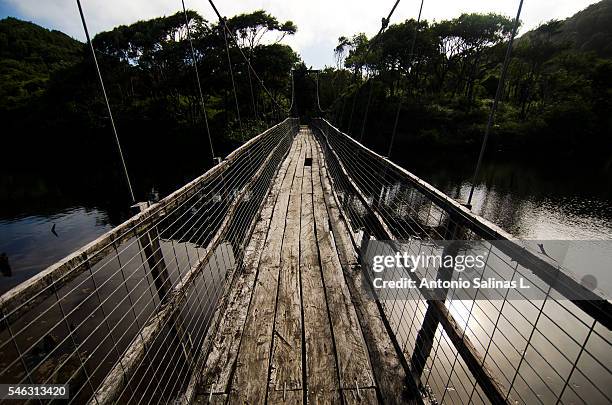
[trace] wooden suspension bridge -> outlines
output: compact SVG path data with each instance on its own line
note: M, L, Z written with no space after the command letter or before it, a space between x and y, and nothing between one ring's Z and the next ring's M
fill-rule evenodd
M66 403L356 404L397 403L431 404L448 403L612 403L612 310L609 298L581 282L542 251L538 253L409 172L371 150L320 117L300 126L299 119L290 116L245 143L208 171L160 201L135 203L136 215L0 297L0 384L65 384L70 390ZM459 299L447 290L434 298L426 288L383 294L374 287L367 258L369 250L379 241L392 248L413 240L433 248L448 240L462 240L483 245L488 254L483 271L508 282L521 275L536 285L534 296L512 299L503 294L477 300L477 295ZM491 127L512 44L511 38L487 128ZM113 132L121 150L100 71L96 62ZM96 59L81 6L77 0L87 40ZM403 275L418 283L422 276L409 271ZM197 69L194 65L202 107L204 103ZM445 268L438 268L437 278L449 278ZM397 5L397 0L379 32L383 31ZM249 69L267 90L245 56ZM521 0L512 37L518 28ZM134 199L123 157L123 168ZM226 22L210 0L222 24ZM183 3L188 34L189 20Z
M611 319L610 302L563 272L545 256L532 252L504 232L421 180L368 149L320 118L307 127L290 117L241 146L211 170L157 203L139 205L139 214L0 297L3 319L0 339L3 356L2 383L37 382L69 384L72 402L107 403L171 402L196 403L525 403L559 401L566 404L584 396L604 401L611 396L609 384L601 384L602 375L611 376L608 366ZM555 288L555 295L543 288L542 299L518 301L498 298L502 305L475 300L461 313L453 300L433 300L417 290L412 297L377 297L360 259L370 241L416 238L425 241L455 238L459 229L463 238L485 242L495 257L512 259L487 263L490 269L505 274L499 263Z

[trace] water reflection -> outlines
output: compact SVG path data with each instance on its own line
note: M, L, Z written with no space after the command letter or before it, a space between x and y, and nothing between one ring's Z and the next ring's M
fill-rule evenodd
M43 269L67 256L76 249L89 242L108 230L112 228L106 212L95 208L73 207L53 214L45 216L37 215L8 220L0 220L0 252L6 253L12 274L1 278L0 287L0 294L36 274Z
M483 165L480 180L475 189L472 203L474 212L486 218L518 238L547 240L562 239L579 240L612 239L612 175L598 171L569 167L559 164L536 164L532 162L488 162ZM459 200L465 200L469 194L473 166L464 161L456 162L429 162L411 161L403 165L450 196Z
M34 172L0 173L0 255L6 254L11 275L2 267L0 274L0 294L29 278L121 223L132 215L129 201L120 172L115 173L112 167L82 168L78 171L61 169L39 170ZM168 194L195 177L202 170L182 165L170 171L165 168L153 168L149 174L135 172L139 185L134 192L144 200L154 201Z
M473 211L497 224L510 233L524 239L545 239L549 240L564 239L587 240L612 238L612 213L610 202L602 199L575 196L555 198L556 197L518 196L507 190L501 190L481 184L475 190L473 205ZM460 195L467 195L471 186L467 181L460 186Z

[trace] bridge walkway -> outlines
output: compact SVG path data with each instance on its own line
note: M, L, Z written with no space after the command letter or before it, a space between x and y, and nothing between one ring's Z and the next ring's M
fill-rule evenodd
M320 145L308 128L302 127L295 138L288 154L279 169L256 226L245 256L245 269L235 279L218 327L211 334L213 344L201 376L196 402L201 403L324 403L392 403L406 401L405 373L394 350L374 301L367 299L361 285L355 251L333 195Z

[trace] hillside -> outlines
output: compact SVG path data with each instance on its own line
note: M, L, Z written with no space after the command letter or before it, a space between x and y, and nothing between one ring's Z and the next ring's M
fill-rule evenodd
M31 97L42 93L51 75L55 72L63 68L74 64L81 59L83 44L58 31L51 31L32 23L9 17L0 21L0 108L9 109L19 106L23 103L28 102Z
M601 57L612 57L612 0L605 0L592 5L564 21L559 39L570 41L578 49L582 51L593 51Z
M602 58L612 58L612 0L603 0L590 6L568 18L554 23L555 30L552 32L544 30L544 34L548 36L550 33L550 39L553 43L560 44L567 44L578 51L589 52L593 52L598 56ZM528 32L521 37L524 38L532 38L533 36L542 34L541 30L536 29Z

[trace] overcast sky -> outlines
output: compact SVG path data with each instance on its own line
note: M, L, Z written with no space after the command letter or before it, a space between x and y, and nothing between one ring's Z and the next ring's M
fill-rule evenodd
M290 19L298 26L296 36L283 40L298 52L307 65L317 68L334 65L333 52L338 36L364 32L370 36L380 29L381 18L387 15L394 2L389 0L216 0L215 4L223 15L228 16L260 9L264 9L283 21ZM174 13L181 8L180 0L81 0L91 33L112 29L114 26ZM75 0L0 0L0 17L15 16L54 29L60 30L80 40L85 40ZM424 0L423 19L438 20L453 18L464 12L495 12L514 17L518 6L518 0ZM563 19L595 2L594 0L525 0L522 14L523 32L553 18ZM420 0L402 0L392 18L391 23L417 17ZM197 11L210 21L216 20L207 0L185 0L186 6Z

